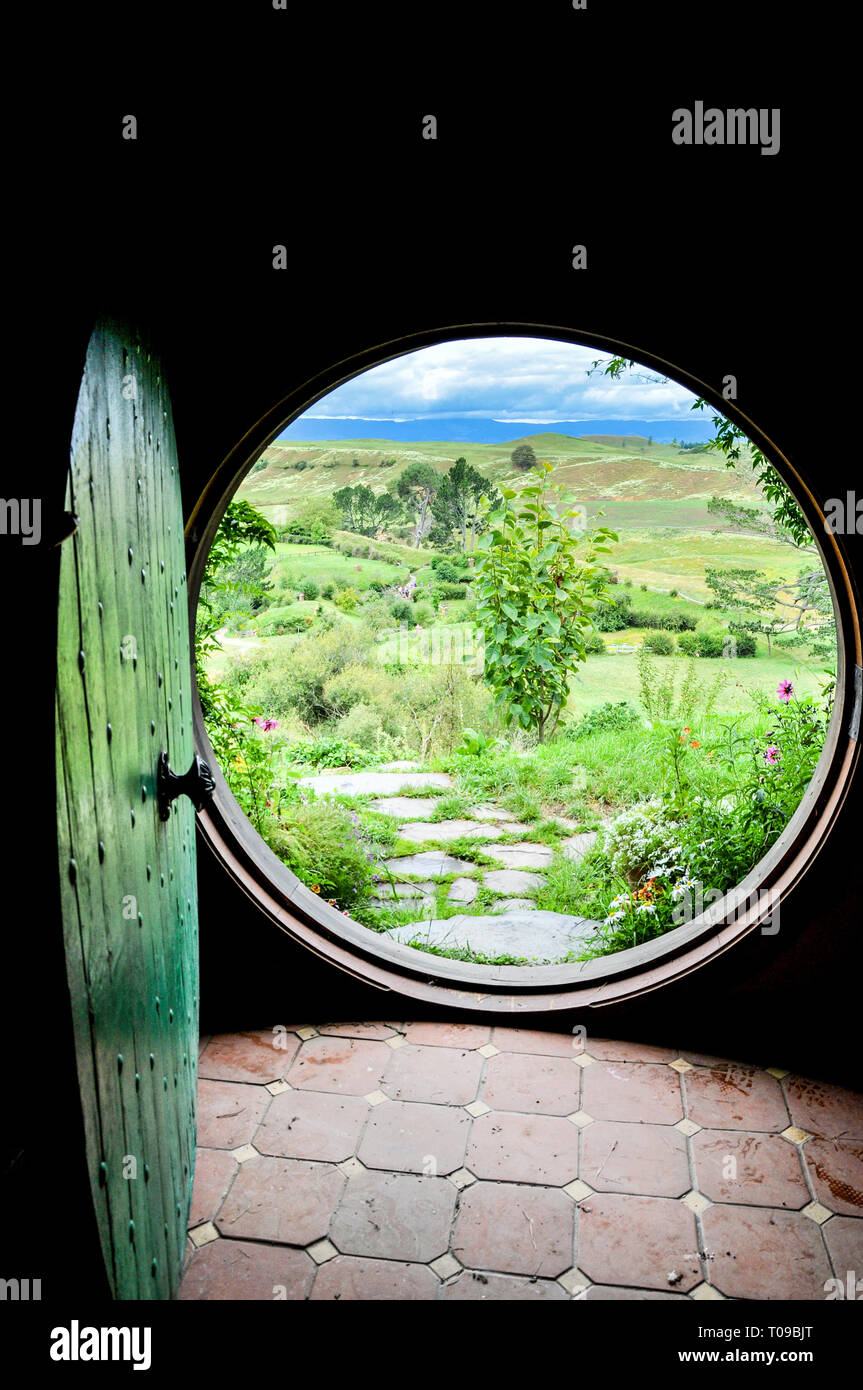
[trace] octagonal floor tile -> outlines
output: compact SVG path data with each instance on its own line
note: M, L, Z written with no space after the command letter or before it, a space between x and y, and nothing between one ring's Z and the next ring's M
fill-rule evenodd
M369 1105L362 1096L358 1096L307 1090L290 1090L275 1097L255 1136L255 1146L261 1153L277 1156L339 1162L353 1155L369 1113Z
M594 1283L656 1290L663 1292L686 1292L702 1280L695 1216L682 1202L664 1198L597 1193L580 1208L577 1265ZM671 1284L668 1275L681 1276Z
M474 1270L554 1278L572 1266L575 1206L571 1198L558 1189L516 1184L477 1182L463 1193L454 1233L452 1250L456 1258Z
M371 1114L356 1156L366 1167L444 1176L463 1166L471 1118L463 1108L414 1102L392 1101L377 1108Z
M465 1166L479 1178L521 1183L563 1186L578 1177L578 1131L567 1119L549 1115L529 1115L491 1111L474 1121Z
M799 1210L811 1200L796 1146L777 1135L735 1130L705 1130L693 1136L692 1146L699 1190L712 1201L742 1205L778 1207Z
M834 1139L855 1143L863 1143L863 1095L837 1086L793 1075L785 1078L784 1084L793 1124L817 1138Z
M405 1031L405 1037L408 1043L431 1046L458 1048L468 1050L477 1048L489 1042L491 1029L489 1025L458 1023L419 1022L407 1024Z
M583 1109L596 1119L633 1122L649 1121L655 1124L672 1125L684 1117L678 1072L664 1065L636 1062L628 1063L598 1062L584 1070Z
M491 1042L501 1051L571 1058L580 1054L584 1049L580 1035L577 1039L570 1033L550 1032L510 1027L500 1025L494 1027Z
M465 1270L445 1286L442 1296L443 1301L504 1301L567 1300L569 1296L560 1284L552 1280Z
M836 1140L813 1138L804 1143L803 1153L818 1200L829 1210L847 1216L863 1216L863 1144Z
M291 1086L303 1089L362 1096L377 1089L385 1069L393 1054L385 1042L336 1037L317 1036L304 1042L286 1077Z
M619 1040L595 1038L588 1035L585 1044L585 1051L598 1060L625 1062L666 1063L673 1061L679 1055L676 1048Z
M714 1205L702 1214L702 1228L709 1261L710 1283L728 1297L740 1299L801 1300L823 1299L825 1282L832 1276L819 1225L803 1214L748 1206Z
M330 1238L341 1253L401 1261L427 1263L446 1252L449 1245L449 1234L458 1193L456 1187L445 1178L370 1171L349 1178L331 1229Z
M317 1026L317 1032L324 1036L328 1036L383 1041L396 1035L397 1030L387 1024L379 1022L357 1022L353 1023L331 1023Z
M390 1061L380 1087L386 1095L395 1100L455 1105L466 1105L475 1099L484 1062L483 1057L476 1051L439 1047L419 1046L408 1044L394 1052L387 1048Z
M259 1157L243 1164L215 1222L217 1229L226 1237L267 1241L306 1246L326 1236L346 1180L343 1173L333 1166L299 1160L270 1157Z
M639 1124L608 1121L596 1121L584 1130L580 1177L596 1191L667 1197L681 1197L691 1186L685 1136L673 1127L643 1123Z
M251 1142L271 1098L263 1086L216 1081L202 1079L198 1084L198 1144L205 1148L233 1149Z
M238 1166L230 1151L200 1148L196 1151L193 1190L188 1223L190 1228L213 1219L218 1210L233 1179L237 1173Z
M581 1071L571 1060L561 1057L551 1057L530 1053L511 1053L501 1052L489 1060L482 1100L493 1109L563 1116L578 1111Z
M271 1029L216 1036L211 1039L199 1058L198 1073L200 1077L216 1080L265 1084L283 1077L299 1048L300 1041L295 1034L287 1032L276 1033Z
M849 1286L859 1280L863 1283L863 1219L854 1217L835 1216L823 1225L822 1231L833 1265L835 1276L842 1281L844 1294L848 1297ZM849 1273L854 1274L854 1280L848 1280ZM858 1295L863 1292L862 1288L856 1291Z
M789 1125L787 1110L779 1080L758 1068L731 1065L692 1069L683 1075L689 1117L704 1128L780 1132Z
M340 1255L321 1266L318 1270L310 1297L312 1301L328 1300L355 1301L403 1301L432 1300L437 1297L439 1281L428 1265Z
M584 1296L585 1301L690 1301L685 1294L633 1288L618 1286L593 1284L589 1287Z
M304 1252L280 1246L263 1245L231 1240L217 1240L196 1251L183 1277L178 1297L181 1301L250 1300L263 1300L271 1302L278 1297L290 1301L307 1298L315 1268L313 1261Z

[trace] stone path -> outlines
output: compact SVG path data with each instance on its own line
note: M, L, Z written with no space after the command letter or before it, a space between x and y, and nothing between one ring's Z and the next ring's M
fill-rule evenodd
M469 946L477 952L494 955L508 954L523 959L557 959L581 948L596 924L578 916L537 910L528 895L542 888L555 848L523 839L504 845L494 843L505 837L530 835L531 827L493 802L479 803L463 815L435 822L430 820L443 796L400 795L404 788L421 787L445 791L454 787L449 774L424 772L416 762L398 761L367 771L322 773L299 780L317 793L373 794L372 810L399 819L398 836L407 843L475 841L493 863L492 867L478 865L441 848L387 858L386 867L397 879L416 878L421 882L397 884L398 906L412 909L423 919L391 930L394 940L411 941L421 926L424 940L435 946ZM483 915L435 918L435 881L457 874L447 893L447 901L467 907L476 900L482 887L505 900ZM594 846L596 833L573 833L559 842L563 855L577 861ZM396 906L388 885L382 884L370 905L377 912ZM566 829L575 831L577 822L548 814Z
M863 1270L863 1097L838 1086L787 1072L775 1056L756 1066L669 1046L470 1022L364 1022L290 1026L274 1040L273 1028L201 1039L195 1179L180 1300L494 1301L498 1300L823 1301L831 1279L847 1284L848 1271Z
M597 923L589 919L536 909L529 903L526 909L510 910L493 915L457 915L449 918L415 922L392 929L388 936L403 943L422 942L441 947L466 949L494 957L510 955L536 963L549 963L560 959L570 953L579 954L590 941Z

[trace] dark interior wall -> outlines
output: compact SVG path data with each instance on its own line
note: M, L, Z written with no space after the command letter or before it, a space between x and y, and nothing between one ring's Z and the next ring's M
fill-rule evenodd
M143 322L165 366L173 403L187 513L218 465L263 414L319 371L401 335L473 323L547 324L615 339L680 366L716 389L729 371L738 379L739 405L809 479L819 497L840 496L855 483L854 460L842 441L848 437L818 388L830 382L829 366L815 360L826 337L815 276L800 262L807 229L781 238L773 221L744 216L746 197L768 176L756 154L735 169L738 215L724 219L687 211L687 198L631 190L600 200L565 194L564 211L548 218L528 198L477 196L465 160L437 147L422 170L417 160L400 165L397 207L381 214L350 175L328 203L326 187L292 202L288 180L247 208L233 206L219 219L190 196L179 222L141 199L142 171L122 175L133 217L124 223L123 237L82 242L79 284L59 328L55 395L46 483L60 487L81 363L95 311L115 312ZM851 1077L859 956L860 894L853 853L862 806L859 777L829 843L786 909L778 937L755 937L681 983L579 1021L558 1014L544 1024L665 1039L706 1051ZM200 846L202 1013L205 1028L257 1027L326 1015L419 1014L420 1006L386 996L318 962L265 920ZM650 186L671 189L680 168L657 154ZM779 196L793 193L793 166L769 170ZM40 570L42 612L52 611L51 565ZM578 241L588 247L588 271L571 269L571 247ZM272 270L272 246L288 245L289 270ZM859 566L859 537L845 540L850 559ZM658 218L668 223L661 237L650 231ZM140 149L134 156L154 176ZM589 165L578 182L589 187Z

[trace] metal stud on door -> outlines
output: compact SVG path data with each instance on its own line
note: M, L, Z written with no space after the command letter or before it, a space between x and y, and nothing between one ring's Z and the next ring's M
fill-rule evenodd
M189 644L181 496L170 406L159 363L134 331L105 322L91 336L74 424L66 505L78 526L63 543L60 576L56 718L57 814L65 949L92 1194L109 1281L116 1299L170 1298L176 1293L184 1257L195 1148L198 979L194 807L184 791L206 797L206 782L193 762ZM158 768L190 771L166 792Z

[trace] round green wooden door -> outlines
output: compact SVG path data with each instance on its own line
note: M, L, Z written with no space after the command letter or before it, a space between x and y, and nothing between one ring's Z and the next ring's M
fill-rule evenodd
M171 1298L177 1291L185 1247L195 1148L198 974L194 807L185 795L173 800L166 820L160 819L156 770L163 750L175 772L185 773L193 759L188 618L181 496L169 400L159 363L132 329L103 322L91 337L74 423L66 506L78 524L61 549L56 714L57 814L65 949L92 1194L108 1276L116 1299Z

